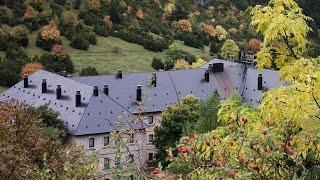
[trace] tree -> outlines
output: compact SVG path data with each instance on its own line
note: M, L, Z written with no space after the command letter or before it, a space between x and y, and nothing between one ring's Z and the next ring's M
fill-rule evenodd
M144 18L144 14L143 10L139 8L136 13L136 17L141 20L145 19Z
M161 161L166 165L166 150L170 148L175 147L175 145L179 140L183 134L184 129L183 128L184 124L188 122L193 122L197 120L199 115L197 111L199 104L199 100L193 96L189 95L182 99L180 103L170 106L162 113L162 119L160 127L157 127L154 132L155 137L154 140L155 147L158 149L157 159Z
M197 61L193 63L192 63L191 67L192 69L196 69L201 67L208 62L206 62L206 61L201 58L200 58L198 59L197 60Z
M50 130L48 126L43 124L37 113L32 113L26 106L15 103L0 103L0 173L2 178L7 179L55 179L60 178L64 179L85 178L97 178L95 162L95 158L90 158L86 156L84 152L80 149L70 145L64 145L58 138L64 133L57 129L53 128ZM50 136L47 132L51 131Z
M61 20L63 24L70 27L74 27L76 25L77 21L77 19L75 15L72 11L63 11L61 15Z
M192 26L190 22L191 21L189 21L186 19L182 19L178 21L174 21L173 24L172 24L175 29L178 30L185 32L192 32Z
M25 75L29 75L39 70L44 69L43 65L41 63L35 62L30 62L32 63L28 63L22 68L21 73L22 78Z
M158 58L154 57L151 65L153 68L153 69L158 70L162 69L163 71L164 69L164 64L160 58Z
M257 53L260 49L261 41L257 39L250 39L249 41L249 45L252 52Z
M99 75L98 70L97 72L96 68L90 66L86 68L83 68L79 74L81 75L79 76L94 76Z
M174 70L178 70L189 69L190 67L189 63L183 59L178 59L180 60L177 60L174 66Z
M320 141L320 126L319 122L320 108L319 104L320 94L318 87L320 83L318 76L320 75L319 62L315 59L308 59L303 56L308 42L307 35L310 30L306 22L309 18L303 15L296 2L292 0L271 0L266 7L258 6L252 10L252 23L264 37L261 49L258 55L258 67L270 66L274 61L280 68L281 79L287 82L287 86L270 90L264 93L262 101L258 109L250 107L244 104L239 96L234 96L230 99L222 102L218 113L219 121L222 126L208 133L181 139L178 147L185 150L180 152L177 158L172 158L174 163L180 164L187 163L190 171L182 174L192 179L196 178L201 179L216 178L247 179L298 179L319 178L319 173ZM281 42L275 47L274 42Z
M236 43L232 40L228 39L229 40L226 40L221 49L221 53L222 57L226 59L230 57L231 56L236 57L238 54L240 50L239 49L239 48Z

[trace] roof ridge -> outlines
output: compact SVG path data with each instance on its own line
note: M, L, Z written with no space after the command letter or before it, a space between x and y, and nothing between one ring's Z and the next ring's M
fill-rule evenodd
M88 100L88 104L83 112L83 113L78 124L77 123L77 128L76 126L74 134L77 134L78 128L80 124L83 119L84 115L86 114L87 110L88 107L93 98L93 94L92 94L89 101Z

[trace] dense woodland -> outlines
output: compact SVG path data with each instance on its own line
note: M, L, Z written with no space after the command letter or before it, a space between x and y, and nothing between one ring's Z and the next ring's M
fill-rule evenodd
M100 36L113 36L142 46L150 51L166 53L165 59L155 57L150 65L157 70L197 68L206 62L206 58L197 58L189 52L181 49L174 45L174 41L181 40L185 45L201 49L209 49L210 53L225 59L236 57L239 51L251 51L257 54L257 68L277 68L280 72L281 78L287 86L269 90L264 94L260 108L248 107L236 93L228 100L220 100L215 92L208 100L202 101L192 96L187 96L178 104L169 107L163 112L161 125L156 129L154 142L159 151L157 155L159 162L153 171L141 176L156 179L170 178L178 179L319 179L320 135L320 90L319 30L320 26L319 3L311 0L197 0L150 1L112 0L0 0L0 51L3 55L0 61L0 85L8 87L16 83L24 75L42 69L58 73L73 73L75 68L67 47L88 51L93 45L99 46L96 39ZM94 160L89 161L81 151L64 143L65 128L61 127L57 115L44 107L37 109L32 109L16 103L0 104L0 162L0 174L7 178L19 179L30 178L47 179L45 178L70 179L75 178L83 179L96 177ZM25 51L29 44L31 32L37 32L36 45L43 50L43 54L30 57ZM87 67L81 71L80 75L98 75L96 67ZM120 169L117 178L127 173ZM7 151L13 145L17 146L14 151ZM41 138L42 141L34 141L31 137ZM63 43L62 38L68 39L68 44ZM35 152L39 152L37 156L30 156ZM114 48L115 53L121 50ZM21 124L32 128L27 129ZM52 158L47 160L47 154Z

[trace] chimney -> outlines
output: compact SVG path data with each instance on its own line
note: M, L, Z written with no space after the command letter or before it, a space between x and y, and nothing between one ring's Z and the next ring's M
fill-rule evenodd
M210 81L209 72L208 68L205 72L204 77L205 77L205 81L208 82Z
M122 69L118 69L117 76L117 78L122 79Z
M28 88L28 75L26 73L24 76L24 88Z
M99 92L98 94L98 85L95 85L93 91L94 96L98 96Z
M136 101L141 102L142 98L142 90L141 85L137 85L136 97Z
M210 63L208 66L209 70L212 70L213 66L214 65Z
M108 84L104 84L103 91L105 94L106 95L108 96L109 94L109 89Z
M56 99L61 99L62 95L61 93L62 89L61 91L61 86L62 85L58 84L56 90Z
M157 78L156 73L153 73L153 77L151 79L151 86L156 87L157 85Z
M42 82L42 93L46 93L47 89L47 83L46 79L43 79Z
M75 103L76 107L79 107L81 104L81 95L80 91L76 91L75 99Z
M67 71L62 71L62 75L63 77L67 77L68 76Z
M263 79L262 74L259 74L258 77L258 90L263 90Z

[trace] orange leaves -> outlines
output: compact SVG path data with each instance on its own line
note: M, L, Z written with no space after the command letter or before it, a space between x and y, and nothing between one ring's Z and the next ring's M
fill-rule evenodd
M25 19L29 19L34 17L35 15L36 17L37 11L31 6L27 6L26 12L24 14L23 18Z
M186 32L192 32L192 26L190 22L191 21L189 21L186 19L181 19L181 20L173 22L173 27L178 30L180 30Z
M139 8L136 13L136 17L141 20L145 19L144 18L144 15L143 10Z
M22 68L21 72L21 76L24 76L25 74L29 75L37 71L37 70L44 69L42 64L37 62L32 62L34 63L28 63Z
M112 22L110 18L111 17L107 15L107 17L106 15L103 19L104 24L107 29L111 29L112 27Z
M249 44L250 48L252 52L257 53L260 49L261 41L257 39L250 39Z
M59 54L63 54L64 52L64 50L63 45L57 44L53 45L51 52L52 51L54 53Z
M46 40L51 40L49 39L55 40L59 40L60 38L60 32L57 27L55 23L53 22L50 23L50 24L43 27L41 31L41 37Z
M91 0L90 2L91 6L95 9L98 9L100 6L100 1L98 0Z
M202 31L208 36L212 38L216 36L216 31L214 27L212 25L208 24L204 24L202 28Z

